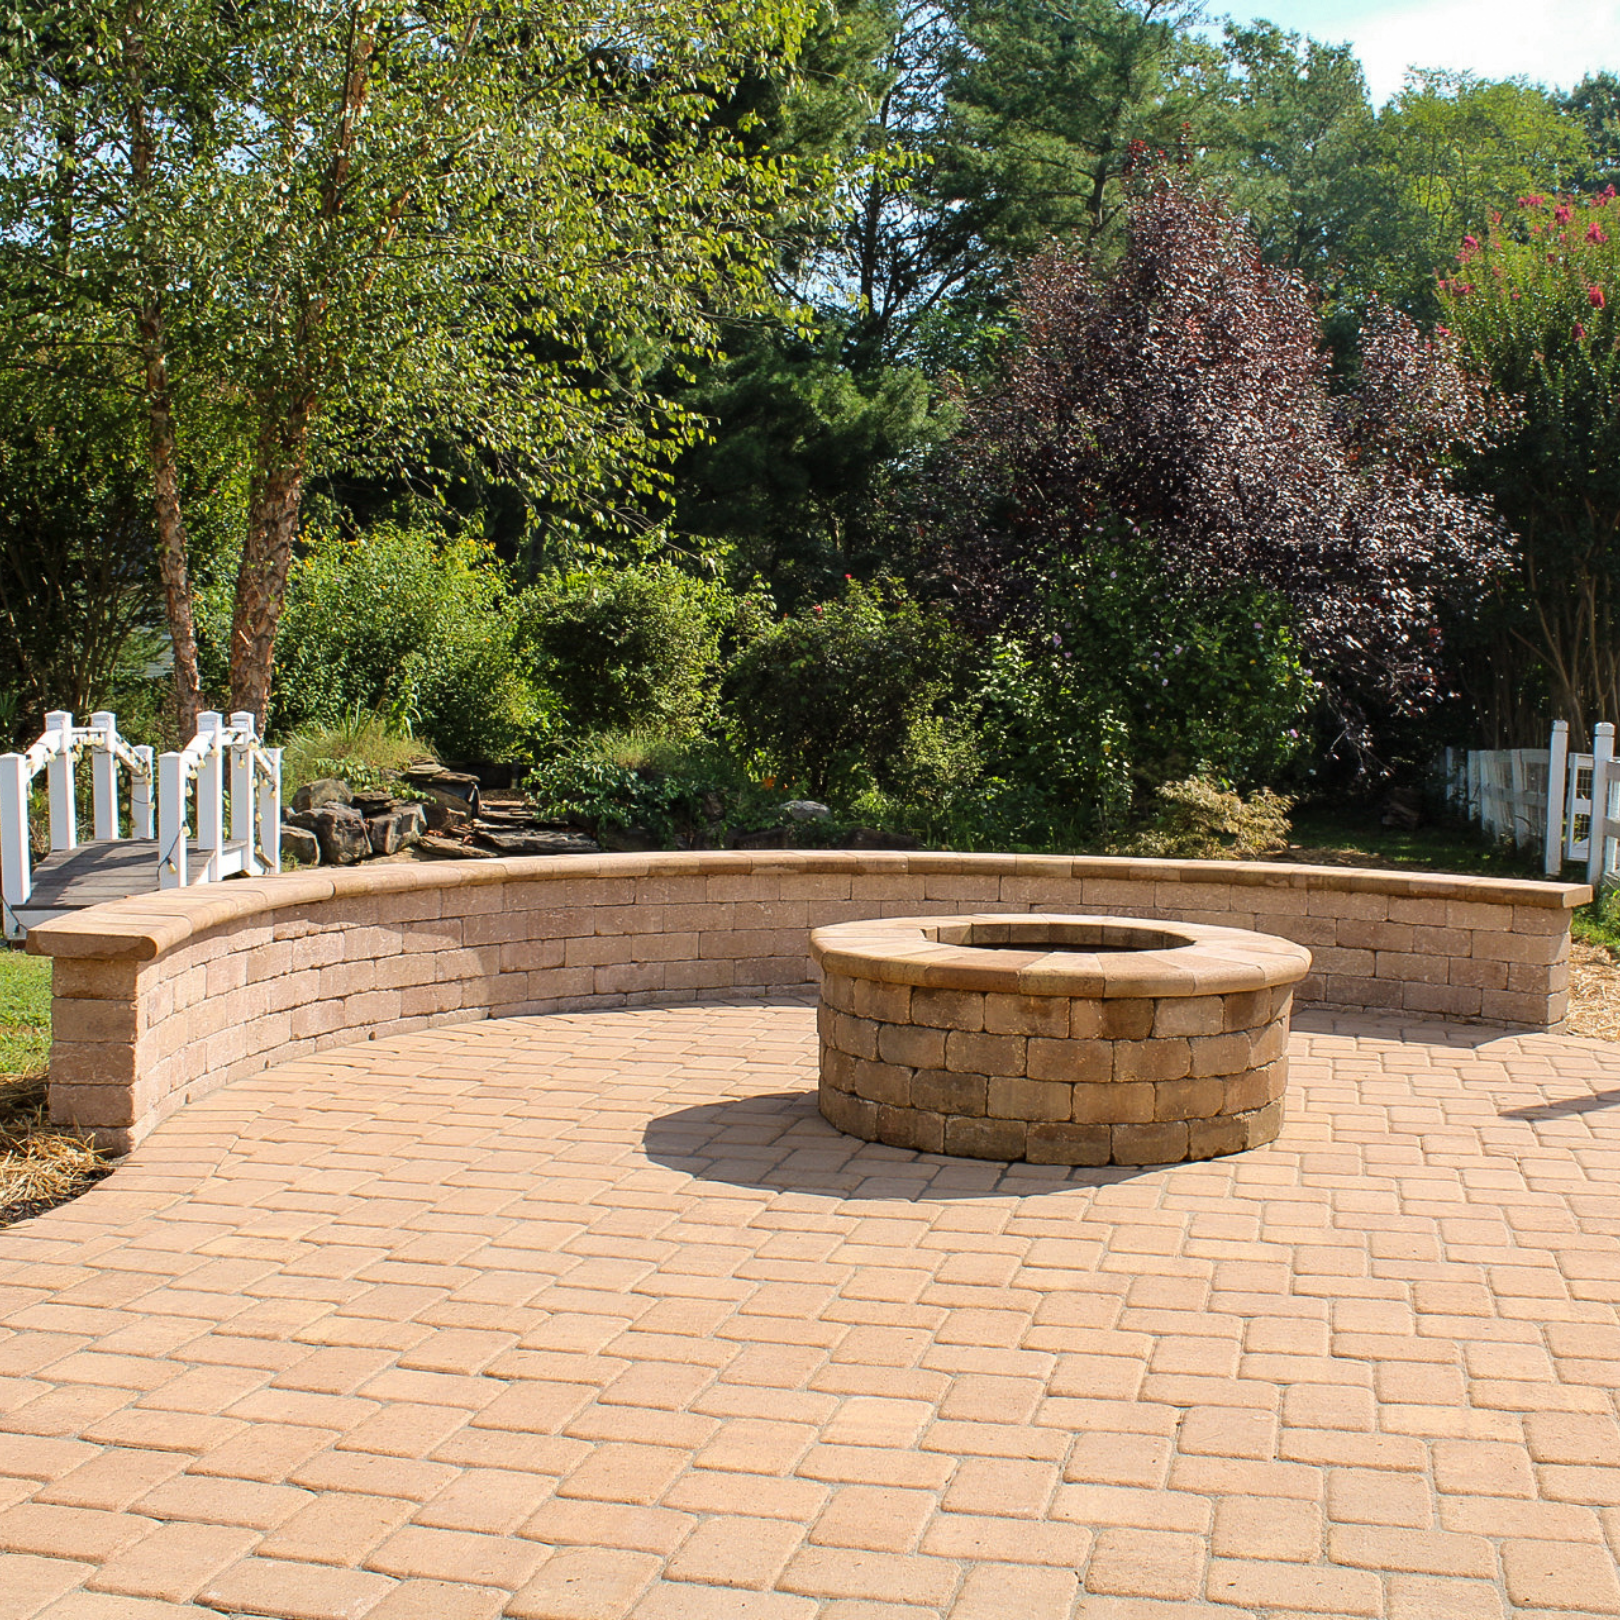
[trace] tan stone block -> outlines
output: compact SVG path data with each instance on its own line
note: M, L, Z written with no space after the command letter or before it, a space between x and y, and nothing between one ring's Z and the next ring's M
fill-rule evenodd
M1515 905L1511 908L1512 916L1512 929L1514 933L1559 936L1568 933L1571 912L1563 906L1545 907L1522 905Z
M1477 930L1506 932L1512 929L1512 907L1501 903L1458 900L1451 900L1443 903L1444 917L1424 919L1456 929L1471 931Z
M945 1067L947 1035L944 1030L914 1025L883 1024L874 1028L879 1030L877 1055L886 1063L902 1065L917 1069L939 1069Z
M133 1086L137 1072L137 1053L152 1037L146 1037L140 1044L125 1042L75 1042L56 1036L53 1040L50 1059L50 1082L53 1090L58 1086Z
M1477 930L1473 937L1471 954L1474 959L1513 962L1528 962L1549 965L1562 959L1567 953L1567 937L1562 935L1537 934L1488 933Z
M818 1095L818 1106L822 1115L834 1128L867 1141L877 1141L878 1104L838 1091L832 1091L822 1088Z
M1505 988L1511 991L1525 993L1550 993L1566 989L1569 983L1570 969L1566 961L1548 967L1524 963L1508 963L1508 979Z
M967 1074L938 1069L924 1069L917 1072L912 1078L911 1101L913 1107L948 1115L983 1116L988 1112L988 1078L981 1074Z
M1406 948L1417 954L1451 957L1467 957L1470 952L1473 931L1459 928L1419 926L1412 930L1412 944Z
M1154 1084L1155 1104L1154 1118L1157 1122L1212 1118L1222 1113L1227 1093L1226 1083L1220 1078L1163 1080Z
M54 1036L62 1041L121 1043L135 1041L144 1029L142 1004L136 1000L86 999L55 997L52 1004L52 1027Z
M991 1118L1014 1119L1028 1121L1066 1121L1070 1119L1072 1107L1072 1086L1063 1082L1047 1082L1016 1077L990 1077L988 1084L987 1113Z
M958 1072L1009 1075L1023 1074L1026 1064L1026 1038L1021 1036L974 1033L952 1030L947 1036L945 1052L945 1066Z
M1224 1031L1225 998L1212 995L1167 998L1156 1000L1152 1034L1156 1038L1179 1036L1183 1037L1218 1034Z
M1133 1081L1173 1081L1183 1079L1191 1070L1192 1042L1179 1036L1135 1042L1122 1040L1114 1044L1113 1078L1116 1082Z
M1231 1033L1215 1036L1193 1038L1189 1041L1190 1053L1190 1074L1195 1078L1236 1074L1250 1067L1250 1037L1246 1030L1241 1029Z
M62 957L54 959L51 976L53 995L58 998L98 998L119 1001L134 1000L146 981L154 981L162 966L143 974L135 961Z
M1226 1078L1222 1083L1224 1095L1220 1113L1228 1115L1250 1112L1281 1096L1286 1085L1287 1059L1282 1060Z
M904 1024L912 1021L910 1008L912 989L909 985L862 979L848 981L853 987L853 1011L860 1016L891 1024Z
M832 1044L856 1057L872 1060L879 1057L879 1035L885 1028L874 1021L839 1012L833 1014Z
M1068 1036L1072 1039L1096 1039L1102 1037L1103 1013L1103 1001L1094 997L1078 997L1069 999Z
M1375 976L1378 954L1367 950L1355 950L1334 946L1313 947L1313 965L1317 971L1331 975Z
M1230 1117L1192 1119L1188 1121L1188 1160L1202 1160L1243 1151L1249 1146L1248 1130L1245 1121Z
M1290 985L1274 986L1270 993L1270 1007L1268 1017L1273 1020L1280 1019L1286 1023L1291 1013L1294 996L1294 986Z
M1085 1125L1054 1123L1033 1123L1028 1127L1025 1157L1030 1163L1084 1166L1102 1166L1110 1161L1112 1149L1112 1129L1106 1124Z
M1152 1083L1146 1082L1096 1084L1080 1083L1072 1087L1071 1120L1081 1124L1106 1123L1150 1123L1153 1119L1156 1100Z
M1407 983L1403 988L1403 1005L1408 1010L1454 1017L1475 1017L1479 1015L1482 1004L1483 991L1477 987L1415 983Z
M1480 1017L1507 1023L1521 1023L1540 1028L1558 1021L1563 1015L1563 1009L1553 1010L1555 997L1505 991L1483 991Z
M1369 1008L1397 1008L1403 1004L1403 981L1353 976L1332 976L1326 980L1320 999L1329 1005L1350 1006Z
M911 992L910 1013L913 1024L969 1033L980 1031L984 1028L984 996L982 992L918 988Z
M913 1071L908 1068L855 1058L853 1062L852 1093L875 1103L901 1107L910 1106L910 1088Z
M1414 928L1412 924L1391 922L1373 922L1352 918L1337 920L1334 943L1339 948L1408 951L1413 949Z
M1249 1148L1257 1147L1276 1139L1284 1123L1284 1102L1280 1099L1246 1116L1233 1116L1244 1119Z
M1255 931L1280 937L1313 949L1320 945L1334 945L1337 941L1338 921L1331 917L1281 915L1262 911L1256 914Z
M909 1107L902 1108L883 1106L878 1108L877 1139L887 1144L920 1152L939 1154L945 1152L947 1118L940 1113Z
M1381 952L1377 954L1375 976L1380 979L1394 979L1406 983L1446 984L1449 979L1450 957L1422 955L1415 953Z
M1332 876L1315 877L1306 907L1310 914L1375 922L1388 921L1388 898L1384 893L1355 891L1334 886Z
M1286 1055L1288 1049L1289 1033L1288 1026L1279 1021L1252 1032L1250 1039L1251 1047L1248 1067L1260 1067Z
M49 1110L51 1122L56 1125L90 1129L100 1127L127 1127L136 1124L141 1114L133 1088L114 1086L65 1084L53 1079L49 1088Z
M1225 1032L1244 1031L1252 1028L1266 1019L1271 1005L1271 994L1268 989L1230 994L1222 997L1224 1028ZM1321 967L1319 957L1317 963L1321 971L1328 971Z
M1189 1130L1185 1121L1147 1124L1118 1124L1112 1130L1112 1152L1114 1162L1125 1165L1150 1165L1182 1162L1187 1158L1189 1149Z
M1113 1042L1099 1040L1051 1040L1031 1036L1027 1042L1025 1071L1033 1079L1097 1083L1111 1080L1113 1072Z
M850 1054L824 1044L821 1049L819 1068L822 1085L843 1093L852 1093L855 1079L854 1072L855 1060Z
M955 1117L946 1120L943 1152L973 1158L1013 1161L1023 1159L1027 1145L1027 1125L1021 1121L981 1118Z
M1064 1038L1070 1034L1070 1001L1067 997L1018 995L989 993L984 998L984 1027L987 1033Z
M1449 906L1454 903L1441 898L1402 896L1391 895L1388 902L1388 919L1392 922L1398 922L1429 926L1446 926L1449 920Z
M1449 982L1457 986L1470 986L1483 990L1501 990L1507 987L1509 964L1502 961L1483 960L1470 957L1463 959L1455 959L1450 963Z
M731 962L701 961L672 962L666 966L665 990L687 989L702 990L732 987L735 982L735 967Z
M1156 1003L1151 998L1115 998L1103 1001L1100 1006L1101 1017L1100 1034L1108 1039L1134 1041L1146 1039L1151 1033Z

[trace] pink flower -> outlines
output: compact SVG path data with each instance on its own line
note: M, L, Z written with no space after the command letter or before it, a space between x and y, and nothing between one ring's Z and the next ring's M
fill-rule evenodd
M1577 321L1573 327L1573 335L1576 341L1584 341L1587 335L1583 326Z
M1599 224L1594 221L1585 234L1585 240L1595 244L1602 244L1608 241L1608 237L1602 230Z
M1521 293L1517 290L1513 290L1511 294L1511 299L1518 302L1521 298Z
M1539 194L1532 193L1519 198L1518 203L1521 208L1539 208L1545 201L1545 197Z
M1557 264L1557 255L1551 251L1546 254L1546 261L1550 264Z
M1602 287L1598 285L1591 285L1588 290L1589 302L1593 308L1601 310L1605 307L1606 301L1605 295Z
M1556 222L1562 224L1570 222L1573 216L1572 211L1567 204L1559 204L1554 212L1554 218Z
M1466 263L1480 252L1480 244L1477 238L1471 235L1465 235L1462 240L1461 249L1457 257L1459 263Z

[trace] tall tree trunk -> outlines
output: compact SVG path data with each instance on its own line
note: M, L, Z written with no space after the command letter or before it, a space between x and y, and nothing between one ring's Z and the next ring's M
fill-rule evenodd
M194 735L201 696L184 516L179 494L179 464L172 392L168 373L167 340L159 276L143 231L136 257L142 288L137 323L143 367L159 566L173 651L176 713L182 744ZM146 15L142 0L129 0L125 16L124 53L128 92L127 114L132 175L139 209L149 204L156 148L146 98L147 55L144 34Z
M310 410L308 402L298 403L285 422L265 422L260 434L250 495L247 527L236 587L230 650L232 710L252 712L262 730L266 721L271 690L275 641L283 609L293 542L297 533L306 465Z

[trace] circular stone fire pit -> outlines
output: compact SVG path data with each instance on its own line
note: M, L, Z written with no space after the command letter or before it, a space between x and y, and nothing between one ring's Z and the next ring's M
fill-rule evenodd
M1312 964L1307 949L1280 938L1239 929L1101 917L1029 914L888 919L824 927L811 933L811 952L821 969L819 1109L830 1124L860 1138L929 1153L1071 1165L1164 1164L1236 1152L1271 1141L1282 1126L1291 991Z

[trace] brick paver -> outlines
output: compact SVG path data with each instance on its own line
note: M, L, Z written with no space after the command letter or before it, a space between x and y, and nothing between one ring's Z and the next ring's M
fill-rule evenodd
M1417 1620L1620 1616L1620 1049L1558 1037L1314 1012L1296 1018L1288 1122L1276 1144L1239 1157L1153 1170L1082 1170L935 1158L838 1136L815 1112L813 1011L791 1000L620 1011L472 1024L335 1051L228 1087L177 1115L88 1196L0 1236L0 1620L156 1620L246 1614L317 1620L495 1620L1268 1620L1311 1615Z

